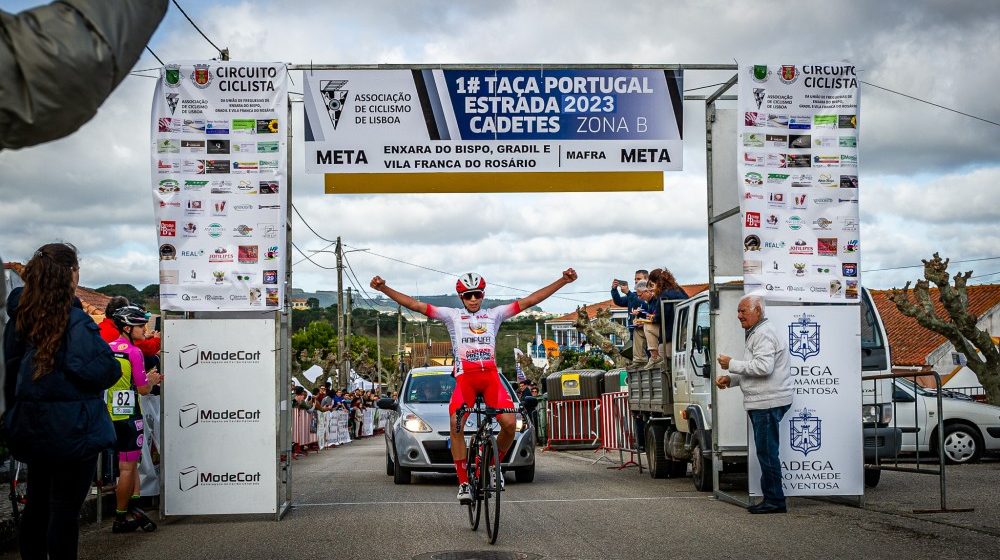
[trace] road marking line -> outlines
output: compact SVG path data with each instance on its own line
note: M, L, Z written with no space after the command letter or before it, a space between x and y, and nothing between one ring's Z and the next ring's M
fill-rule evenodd
M504 500L504 503L535 503L558 502L599 502L632 501L679 500L706 500L712 498L704 496L665 496L661 497L629 497L607 498L583 498L549 499L511 500ZM369 501L367 502L342 502L320 503L293 503L293 507L316 507L389 505L455 505L456 501Z

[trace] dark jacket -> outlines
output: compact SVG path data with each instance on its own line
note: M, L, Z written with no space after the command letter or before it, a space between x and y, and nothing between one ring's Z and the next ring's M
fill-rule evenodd
M4 383L4 392L8 408L4 414L4 434L13 457L24 462L62 460L85 460L114 445L115 433L104 400L105 391L112 386L121 375L121 369L108 344L101 339L97 324L82 309L78 300L71 309L67 328L52 371L37 380L32 379L35 348L19 337L15 327L22 288L12 290L7 302L10 321L3 338L7 375Z
M657 324L662 325L661 336L661 341L669 343L672 335L672 328L674 320L674 303L667 303L662 306L666 316L662 322L658 321ZM688 299L688 294L681 288L665 290L659 297L659 302L653 301L657 313L660 313L660 302L665 301L672 300L671 301Z
M0 84L0 149L17 149L57 139L72 133L94 116L103 102L132 69L167 10L168 0L63 0L14 14L0 11L0 76L5 77Z
M630 291L623 297L617 288L611 289L611 294L614 304L623 307L627 307L628 314L627 317L627 326L630 330L634 329L632 310L636 308L641 307L643 303L635 291Z

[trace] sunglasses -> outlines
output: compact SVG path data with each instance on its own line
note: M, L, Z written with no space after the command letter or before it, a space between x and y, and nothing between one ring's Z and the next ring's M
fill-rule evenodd
M484 295L482 291L469 291L462 294L462 299L467 301L474 299L482 299Z

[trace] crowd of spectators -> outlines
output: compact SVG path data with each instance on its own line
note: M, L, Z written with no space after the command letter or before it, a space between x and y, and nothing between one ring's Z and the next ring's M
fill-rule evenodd
M359 388L352 391L346 388L333 390L331 381L327 381L316 389L315 395L311 393L303 387L292 382L291 387L293 408L309 411L322 412L343 411L348 413L348 428L351 438L356 439L367 437L362 429L366 409L376 408L376 402L380 396L372 390L364 390Z
M673 323L673 306L675 302L689 297L670 271L664 267L649 271L642 269L635 271L635 291L629 291L627 281L615 279L612 283L611 294L615 304L627 308L628 312L627 324L632 342L632 362L649 370L671 362L664 359L672 354L672 344L670 339ZM662 320L659 315L664 312Z

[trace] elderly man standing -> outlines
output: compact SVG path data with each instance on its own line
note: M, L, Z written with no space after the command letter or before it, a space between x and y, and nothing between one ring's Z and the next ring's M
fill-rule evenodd
M738 319L745 332L745 351L743 360L737 360L722 354L718 355L718 362L722 369L730 371L728 375L717 375L716 385L720 390L737 385L742 387L745 407L752 423L757 456L761 470L761 488L764 499L761 503L747 508L753 514L786 513L786 502L782 487L781 468L779 453L779 423L791 405L793 397L793 383L790 373L787 340L777 334L764 315L764 300L761 296L747 295L740 300L738 308Z

